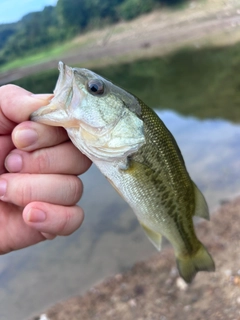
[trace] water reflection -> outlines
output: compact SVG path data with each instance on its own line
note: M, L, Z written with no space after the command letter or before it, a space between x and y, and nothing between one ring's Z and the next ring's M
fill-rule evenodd
M52 242L48 242L0 257L0 319L25 319L59 300L82 292L104 277L130 267L135 261L144 259L156 251L146 238L139 226L131 210L94 166L82 177L85 187L85 191L81 203L86 213L85 223L74 235L66 238L60 237ZM226 201L239 192L240 188L239 170L240 166L240 126L232 124L223 120L211 120L203 121L193 118L182 117L170 111L161 111L160 116L174 135L182 151L188 169L193 179L206 196L211 210L218 206L221 201Z

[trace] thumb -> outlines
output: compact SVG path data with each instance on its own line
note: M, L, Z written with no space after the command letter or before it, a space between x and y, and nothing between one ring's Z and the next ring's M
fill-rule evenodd
M31 113L41 107L48 104L50 99L53 97L53 94L34 94L22 88L15 85L10 84L0 87L0 108L2 112L1 116L5 116L5 118L13 122L18 123L28 120Z

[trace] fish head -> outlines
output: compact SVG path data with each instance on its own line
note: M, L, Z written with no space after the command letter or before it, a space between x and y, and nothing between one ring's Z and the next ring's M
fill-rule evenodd
M145 143L144 130L144 125L141 119L141 107L137 99L131 94L113 84L99 75L87 69L81 68L73 68L69 67L63 63L59 61L59 68L60 74L54 92L54 96L48 105L37 110L31 115L31 120L53 126L61 126L66 129L70 138L75 145L92 160L96 159L109 160L126 158L129 155L135 152Z

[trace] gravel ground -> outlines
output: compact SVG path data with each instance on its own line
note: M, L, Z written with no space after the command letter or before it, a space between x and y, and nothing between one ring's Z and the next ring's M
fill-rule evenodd
M199 273L191 285L187 285L178 275L172 248L167 247L147 261L137 263L132 269L125 273L116 275L105 280L91 289L82 296L78 296L59 303L31 320L95 320L100 319L123 320L164 320L173 319L184 320L188 319L195 320L207 319L222 320L240 320L240 235L239 231L240 219L240 197L232 202L224 204L219 210L212 215L211 222L206 221L200 222L196 228L198 236L206 246L214 258L216 265L216 273Z

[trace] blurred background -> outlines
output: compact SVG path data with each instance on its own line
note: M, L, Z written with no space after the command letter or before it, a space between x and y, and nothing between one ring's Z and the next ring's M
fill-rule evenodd
M240 96L240 2L236 0L101 0L28 0L22 1L0 0L0 85L14 83L36 93L52 92L58 76L57 64L60 59L69 66L90 68L136 95L156 111L176 138L185 159L188 170L193 179L205 195L212 214L218 206L239 194L240 188L239 174L240 162L240 114L239 110ZM137 261L147 258L156 252L143 233L132 211L93 165L90 170L81 177L85 187L80 205L85 209L86 217L82 227L74 234L0 257L0 320L12 320L27 319L60 300L83 293L105 277L128 269Z

